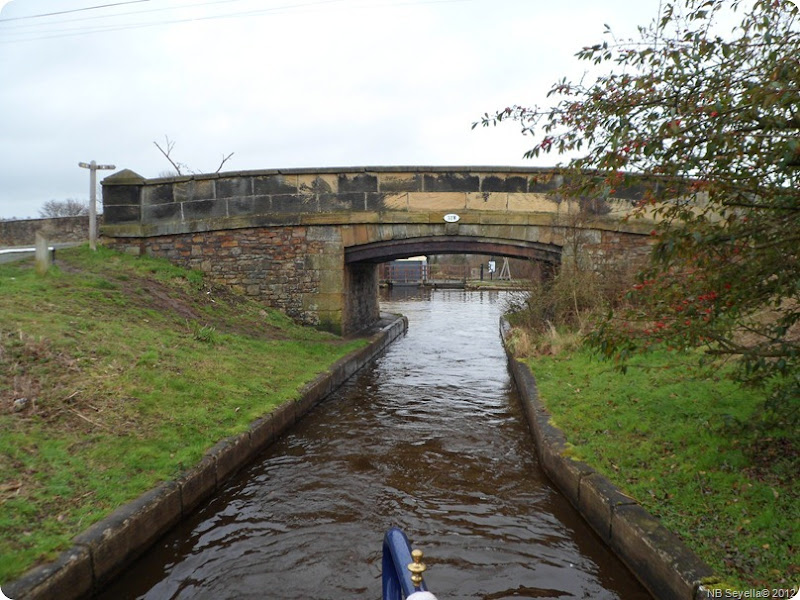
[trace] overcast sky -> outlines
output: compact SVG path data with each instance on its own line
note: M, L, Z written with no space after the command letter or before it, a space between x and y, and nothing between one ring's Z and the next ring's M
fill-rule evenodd
M529 105L542 102L549 87L564 75L578 78L587 66L573 56L583 46L603 40L604 22L620 37L629 37L657 16L659 0L105 0L0 0L0 218L38 216L39 207L48 199L89 198L89 174L78 162L98 161L154 178L171 167L152 142L174 141L173 157L196 172L215 172L223 155L234 153L223 170L311 167L410 165L548 165L556 162L554 155L533 163L522 158L532 139L521 135L517 126L470 130L481 114L516 103Z

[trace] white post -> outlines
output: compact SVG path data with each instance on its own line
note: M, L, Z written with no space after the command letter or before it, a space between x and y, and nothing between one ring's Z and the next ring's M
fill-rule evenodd
M90 164L90 193L89 216L89 229L90 249L94 251L96 250L97 229L96 222L96 171L97 167L96 163L93 159Z
M117 168L113 165L97 165L93 159L90 163L79 162L80 167L90 169L90 193L89 216L89 229L90 247L93 251L96 250L97 230L96 191L96 173L97 169L110 170Z
M35 268L38 274L43 274L48 271L51 264L51 256L48 246L48 242L44 235L41 231L36 231L35 236Z

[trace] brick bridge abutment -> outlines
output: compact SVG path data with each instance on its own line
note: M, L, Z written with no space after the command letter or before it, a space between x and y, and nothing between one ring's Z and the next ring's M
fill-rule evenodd
M620 196L592 203L595 210L589 213L551 193L562 183L555 169L496 167L375 167L367 168L263 170L153 179L146 179L126 169L103 180L104 224L101 231L108 245L133 253L155 256L205 272L210 279L280 309L299 322L348 336L378 320L378 263L423 254L479 254L532 259L557 265L579 252L595 261L630 261L648 251L652 221L628 219L639 190L630 189Z

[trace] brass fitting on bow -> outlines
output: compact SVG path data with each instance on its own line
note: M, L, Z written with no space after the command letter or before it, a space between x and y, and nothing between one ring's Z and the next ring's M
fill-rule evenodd
M421 562L424 553L418 549L414 549L411 553L413 561L407 565L408 570L412 573L411 580L415 587L419 588L423 580L422 573L424 573L427 568L425 564Z

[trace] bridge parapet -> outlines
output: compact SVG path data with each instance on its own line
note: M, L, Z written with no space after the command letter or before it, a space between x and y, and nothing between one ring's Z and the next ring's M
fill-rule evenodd
M366 168L261 170L154 179L146 179L126 169L103 180L103 196L106 234L123 237L284 224L383 222L417 222L440 221L443 213L456 212L467 223L485 223L491 213L500 214L494 222L534 223L524 216L534 216L536 224L549 223L556 217L563 221L579 210L579 202L565 201L553 194L564 181L554 168L474 167L374 167ZM617 197L592 203L589 213L595 226L639 233L650 226L624 223L623 218L632 212L634 201L641 196L642 188L638 186L619 191Z

